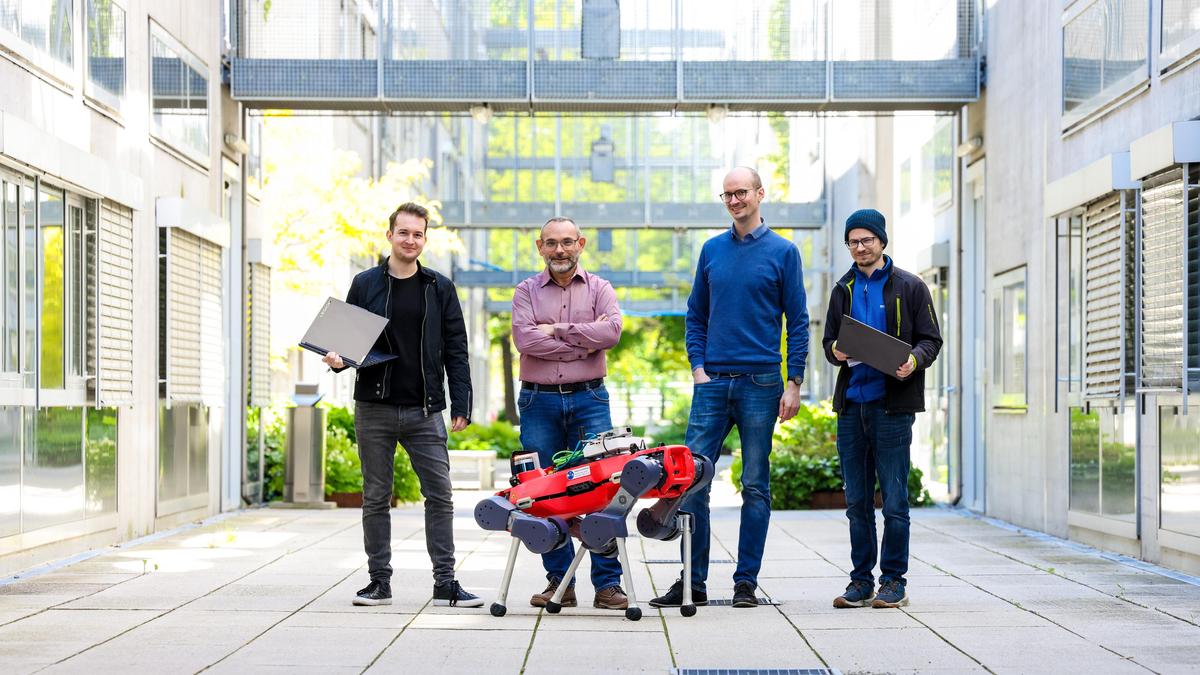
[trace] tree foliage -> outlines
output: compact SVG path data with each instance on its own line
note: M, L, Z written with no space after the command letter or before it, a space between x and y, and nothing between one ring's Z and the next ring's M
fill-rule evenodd
M429 176L430 160L411 159L401 163L389 163L383 175L377 178L364 175L362 159L354 152L335 148L314 131L314 124L328 121L296 117L287 112L275 112L264 120L264 141L269 150L264 156L263 204L278 256L276 275L287 290L316 295L324 291L313 272L330 263L362 258L372 259L386 250L387 217L402 201L418 202L429 209L431 223L426 251L437 254L463 250L462 240L453 232L441 226L440 203L421 194L420 183Z

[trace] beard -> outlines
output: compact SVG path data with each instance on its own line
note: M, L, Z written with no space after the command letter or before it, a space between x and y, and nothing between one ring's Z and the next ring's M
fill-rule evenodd
M573 256L567 255L561 258L557 258L545 256L545 261L549 269L553 272L561 274L571 271L577 266L578 256Z
M868 254L864 254L860 257L856 257L856 263L863 267L868 267L874 265L882 258L883 253L882 250L878 253Z

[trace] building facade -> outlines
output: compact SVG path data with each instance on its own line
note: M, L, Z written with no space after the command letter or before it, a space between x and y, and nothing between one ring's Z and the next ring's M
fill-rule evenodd
M224 20L220 1L52 0L0 5L0 216L3 228L0 399L0 573L99 545L122 541L242 504L244 424L250 381L264 382L263 359L245 348L251 327L260 333L269 303L269 272L261 259L245 257L245 225L259 216L245 186L256 170L242 108L228 97L222 81ZM257 278L258 315L247 321L247 278Z

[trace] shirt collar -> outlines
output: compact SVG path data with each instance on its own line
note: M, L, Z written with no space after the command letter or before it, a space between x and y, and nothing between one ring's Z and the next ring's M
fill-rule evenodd
M537 277L537 287L545 287L546 285L555 283L548 268L544 268ZM572 279L572 284L577 280L587 283L587 273L581 264L577 264L574 275Z
M749 232L746 236L747 239L758 240L769 231L769 227L766 224L764 219L760 217L760 221L759 225ZM731 225L730 233L733 238L737 239L736 225Z

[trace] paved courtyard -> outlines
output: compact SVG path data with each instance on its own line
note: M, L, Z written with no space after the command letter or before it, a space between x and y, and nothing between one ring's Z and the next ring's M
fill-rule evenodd
M0 672L103 672L536 673L685 672L692 669L826 669L839 672L1087 672L1091 673L1200 672L1200 587L1090 550L1007 528L943 508L914 512L909 607L897 610L834 610L830 603L845 585L848 550L846 525L840 512L782 512L773 516L759 591L777 604L748 610L713 605L690 618L645 607L642 621L628 622L621 612L594 611L584 570L579 607L554 616L527 606L528 597L544 585L539 560L523 549L505 618L494 618L484 609L435 608L430 604L431 582L419 507L394 510L394 605L375 608L352 607L351 597L366 581L358 510L300 511L261 509L237 513L164 536L117 548L0 586ZM478 530L469 514L482 492L456 492L459 580L490 603L499 582L508 536ZM724 483L715 496L711 598L731 597L738 499ZM680 567L659 561L678 556L676 544L633 539L631 545L637 595L643 603L672 583Z

